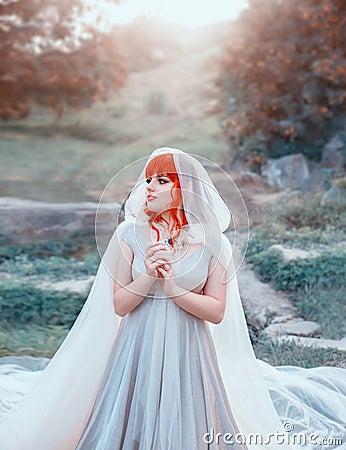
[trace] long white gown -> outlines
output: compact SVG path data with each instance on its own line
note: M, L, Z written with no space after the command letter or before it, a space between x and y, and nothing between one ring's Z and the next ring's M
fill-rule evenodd
M208 323L195 317L179 307L162 293L154 298L150 293L139 306L122 319L111 352L97 398L78 444L75 450L164 450L243 449L247 447L234 439L238 430L220 373L218 361ZM330 367L311 369L304 369L296 367L274 367L260 361L269 391L275 407L282 421L293 423L295 432L308 434L318 430L318 435L313 442L308 440L301 448L310 450L325 449L346 449L345 414L346 383L344 370ZM201 292L207 277L210 254L206 247L201 246L190 255L174 263L175 276L180 277L179 284L186 288L194 287L195 292ZM143 259L132 229L128 228L123 238L134 252L132 275L134 279L145 270ZM11 399L11 383L7 383L0 392L2 400L1 407L4 415L21 395L18 391ZM50 360L28 358L26 362L39 364L28 368L38 374ZM217 433L232 433L234 444L217 437ZM342 441L320 446L321 438L338 438ZM3 450L26 450L23 448L3 448ZM8 364L12 358L4 358L3 362ZM83 367L76 377L83 377Z

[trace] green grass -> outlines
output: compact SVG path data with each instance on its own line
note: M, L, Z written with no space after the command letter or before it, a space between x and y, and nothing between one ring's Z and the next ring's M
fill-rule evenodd
M15 356L29 355L37 357L52 357L64 339L68 332L68 328L64 326L40 326L36 324L29 325L24 325L20 327L6 327L2 324L0 331L0 356L17 355Z
M63 280L85 278L96 273L97 268L99 264L99 257L97 253L93 253L85 256L83 260L79 260L75 258L66 258L59 256L51 256L44 258L36 258L31 255L23 254L17 256L11 260L7 260L0 265L0 270L9 274L16 279L20 279L23 277L30 277L30 279L39 281L44 279L48 279L53 282Z
M99 263L99 256L95 249L94 237L90 235L70 240L40 242L18 246L13 244L0 246L0 271L3 275L0 290L1 329L0 338L0 356L13 354L20 355L29 354L33 356L52 356L76 318L85 301L85 297L68 291L41 290L36 284L43 282L52 283L61 280L81 279L96 273Z
M183 123L169 122L160 118L153 121L148 118L143 118L134 123L121 125L131 136L136 128L141 137L136 139L114 137L114 143L110 144L102 142L103 130L98 131L100 135L95 141L88 138L88 132L84 133L84 140L67 136L59 137L55 135L50 137L30 136L24 140L13 137L1 138L0 154L2 162L0 169L0 192L2 196L15 196L37 200L58 201L75 201L98 200L104 188L110 179L124 167L139 159L147 156L156 148L163 146L179 147L188 152L211 158L221 162L226 149L225 145L218 139L218 129L214 118L200 118L195 121L185 119ZM127 180L134 184L139 174L139 165L127 172ZM143 159L140 169L144 166Z
M344 283L346 272L346 252L343 244L346 240L345 230L342 225L345 213L342 207L319 207L320 194L312 198L301 200L293 205L287 204L285 208L281 203L276 208L270 207L266 212L266 221L264 225L253 230L246 254L246 260L254 265L254 269L258 274L262 282L272 282L274 289L286 291L302 317L308 320L316 321L321 325L323 336L332 339L339 339L345 336L346 332L344 320L345 314L345 300ZM280 244L287 248L294 248L319 251L320 256L293 260L287 262L282 259L280 251L268 248L274 244Z
M12 237L0 232L0 264L9 261L9 265L7 266L7 270L11 270L11 266L15 259L21 256L25 256L28 260L38 258L42 259L53 256L66 258L75 257L80 259L82 255L89 255L96 252L95 250L96 244L94 234L84 232L82 233L74 233L69 239L62 239L39 241L30 243L22 244L15 243Z
M329 288L317 284L309 289L293 292L291 296L292 301L297 307L301 315L307 320L315 321L320 324L323 336L330 339L339 339L346 336L346 330L345 317L346 313L345 300L345 288L343 285L339 286L332 286Z
M276 290L284 290L289 293L292 301L303 318L317 322L321 325L323 336L332 339L340 339L346 334L344 319L345 315L344 284L346 268L346 252L340 248L336 248L315 258L299 259L284 262L278 250L266 250L255 253L253 246L251 256L248 257L248 261L254 264L254 268L263 282L271 282Z
M0 155L2 162L0 169L0 194L52 201L80 201L94 199L98 200L103 189L112 176L125 166L138 159L147 156L156 148L164 146L178 147L188 152L211 158L221 163L228 150L228 145L219 122L220 117L207 112L207 107L210 100L200 87L210 82L213 75L213 66L208 66L209 70L205 70L206 55L204 47L201 54L189 55L174 63L165 65L140 73L132 74L126 86L115 94L110 96L107 102L93 105L79 111L68 109L61 119L56 119L49 110L35 107L27 120L3 123L0 135ZM160 88L164 102L168 107L159 114L151 114L148 110L148 102L158 88L157 79L165 81ZM127 177L136 181L138 171ZM200 83L194 82L198 76Z
M301 346L294 342L287 340L279 341L272 339L262 332L256 339L252 337L253 341L253 347L257 358L265 361L275 366L287 365L298 366L307 368L325 366L329 366L346 368L346 356L345 352L331 348L327 349L321 348L314 348Z
M305 192L304 194L292 199L282 198L279 202L272 207L268 206L265 212L266 223L284 224L287 229L296 230L306 230L316 238L322 231L330 229L343 230L346 219L346 194L343 201L337 204L329 204L321 205L321 200L324 192L318 192L311 194ZM341 180L334 179L333 184L341 185ZM315 234L310 230L318 230Z

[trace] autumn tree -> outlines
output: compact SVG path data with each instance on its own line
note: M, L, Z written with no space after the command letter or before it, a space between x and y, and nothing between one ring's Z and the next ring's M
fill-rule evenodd
M111 36L100 31L96 16L92 26L84 19L88 7L80 0L0 0L0 119L13 119L27 116L33 103L52 108L60 117L65 106L80 107L105 98L110 90L114 90L123 85L126 79L126 66L119 54L117 44ZM119 0L111 0L115 3Z
M226 112L223 124L225 133L238 151L238 157L244 160L255 159L264 161L268 156L275 157L300 151L310 157L319 159L322 147L327 139L345 126L346 74L346 2L342 0L249 0L249 6L234 24L220 62L220 74L218 85L222 92Z

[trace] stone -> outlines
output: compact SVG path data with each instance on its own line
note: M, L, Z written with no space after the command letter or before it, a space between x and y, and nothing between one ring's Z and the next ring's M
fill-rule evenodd
M303 154L297 153L298 154L289 155L276 159L268 159L265 164L261 168L261 175L265 177L270 186L282 189L302 187L310 175L307 163Z
M95 278L95 276L91 276L86 279L74 280L65 280L57 282L43 282L35 286L38 288L45 290L49 290L62 291L66 290L77 293L85 297L89 292L91 285Z
M291 335L311 337L322 336L322 331L320 326L318 323L311 321L306 321L300 318L291 320L284 323L279 323L271 324L263 330L270 336Z
M283 292L276 291L270 284L261 282L256 275L246 263L241 268L237 275L240 294L245 309L247 313L247 320L250 325L257 329L262 329L276 318L283 317L291 319L297 316L296 308L291 303L288 295Z
M343 156L340 150L342 150L344 146L343 142L336 136L331 140L324 146L322 151L321 166L324 168L338 168L336 169L342 168L343 164Z
M0 227L2 234L6 237L13 243L27 243L52 239L63 239L75 236L79 234L93 234L95 230L95 220L97 212L97 226L98 234L102 235L106 235L116 228L118 215L121 206L118 202L100 204L91 202L71 203L52 203L23 199L12 197L0 197Z
M345 191L340 188L336 186L332 186L327 192L325 192L321 198L320 202L321 206L323 206L327 204L331 204L336 205L340 204L346 201L345 192Z
M300 259L315 258L320 256L320 253L318 251L310 249L311 250L306 250L295 248L287 248L285 247L281 244L272 244L268 249L268 250L275 249L273 250L278 250L281 254L282 258L284 262L288 262L292 260Z

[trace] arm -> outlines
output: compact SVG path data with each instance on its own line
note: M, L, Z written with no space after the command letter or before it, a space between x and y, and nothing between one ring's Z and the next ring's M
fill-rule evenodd
M216 324L220 323L222 320L224 315L226 303L226 284L222 284L222 279L225 269L218 262L214 270L209 275L203 290L203 294L199 294L192 292L188 292L181 288L177 287L177 295L172 297L173 301L179 306L188 312L203 320L206 320Z
M121 264L118 265L115 276L114 289L114 309L117 315L124 316L138 306L147 295L158 277L157 268L168 261L166 256L161 251L165 248L161 243L156 243L148 246L145 253L144 260L146 271L134 280L132 280L132 271L131 271L134 255L132 249L123 241L120 242L121 250L124 256L121 260Z
M140 304L144 297L147 295L155 281L155 278L148 276L145 272L133 281L132 278L131 270L133 258L133 250L122 240L121 247L124 257L119 265L115 277L116 281L114 283L114 308L117 315L124 316L127 314Z

